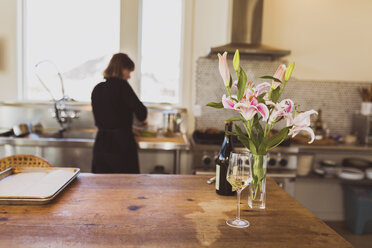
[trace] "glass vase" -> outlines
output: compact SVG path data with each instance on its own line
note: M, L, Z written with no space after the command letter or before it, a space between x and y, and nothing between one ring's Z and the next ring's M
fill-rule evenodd
M267 159L267 154L263 155L252 154L250 158L250 179L248 201L248 205L253 209L265 209L266 201L266 181Z

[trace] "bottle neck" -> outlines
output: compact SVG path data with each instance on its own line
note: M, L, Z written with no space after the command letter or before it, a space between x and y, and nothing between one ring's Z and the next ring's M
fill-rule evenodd
M225 142L232 143L232 137L230 133L232 132L232 124L226 124L225 127L225 136L224 138Z

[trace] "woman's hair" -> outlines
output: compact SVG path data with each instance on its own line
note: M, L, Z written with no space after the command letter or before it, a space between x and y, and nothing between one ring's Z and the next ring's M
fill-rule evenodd
M116 53L118 54L114 54L109 63L106 69L104 70L103 75L105 79L112 78L122 78L122 73L123 69L127 69L133 71L135 67L135 65L133 61L129 58L127 54L121 53Z

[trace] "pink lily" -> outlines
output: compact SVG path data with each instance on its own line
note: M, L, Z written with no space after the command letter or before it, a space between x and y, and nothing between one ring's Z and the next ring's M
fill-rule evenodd
M275 107L274 108L274 109L270 116L269 120L269 124L275 123L275 122L279 121L281 117L283 117L287 118L294 108L294 104L292 100L290 99L285 99L280 102L281 103L276 104L270 101L266 101L267 104Z
M221 76L224 81L225 86L227 87L229 86L230 78L230 74L228 65L227 60L227 52L224 52L222 56L219 52L218 54L219 62L219 71Z
M278 79L282 82L283 82L286 70L287 69L285 65L283 64L281 65L280 65L273 76L273 77ZM282 83L278 82L274 81L276 80L272 80L272 82L271 86L274 90L275 89Z
M224 107L224 108L229 109L234 109L235 103L233 99L230 98L232 97L226 97L225 93L222 98L222 103ZM235 97L236 99L236 96L232 96Z
M287 126L293 126L288 135L292 135L292 137L295 137L300 131L304 131L309 133L311 137L311 139L308 143L310 144L314 141L315 137L314 131L310 128L310 116L313 114L318 114L315 110L311 110L299 114L294 118L290 115L288 115L287 122Z
M266 88L270 87L270 84L266 82L260 84L255 87L251 88L252 82L249 82L247 86L247 88L244 97L246 99L251 99L251 97L255 97L256 98L262 94L265 93L266 93L270 90L266 89Z
M268 92L268 89L266 89L270 87L270 84L266 82L265 82L263 83L262 83L253 88L254 94L256 96L258 96L266 92Z
M251 97L250 97L248 101L235 104L234 109L235 109L240 112L240 113L246 120L250 120L254 117L257 112L261 114L263 118L264 121L266 121L269 115L269 111L266 105L262 103L258 103L257 98L253 96Z

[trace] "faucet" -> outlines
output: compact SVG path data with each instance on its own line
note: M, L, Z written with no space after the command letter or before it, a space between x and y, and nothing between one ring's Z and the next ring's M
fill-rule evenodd
M36 70L35 72L36 76L44 88L50 95L54 103L54 110L52 113L52 117L56 118L60 128L58 132L60 138L63 138L63 133L69 129L71 124L72 120L79 117L79 111L73 109L69 103L75 102L76 101L65 94L65 89L62 75L58 69L58 67L52 61L48 60L44 60L39 62L35 66ZM40 76L38 72L39 66L45 63L47 63L53 66L56 72L59 79L61 85L62 97L61 99L57 100L54 96L51 91L43 81Z

